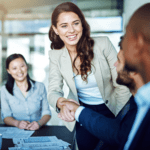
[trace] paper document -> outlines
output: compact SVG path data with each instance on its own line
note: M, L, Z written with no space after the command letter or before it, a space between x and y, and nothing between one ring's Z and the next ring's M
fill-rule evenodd
M70 144L59 139L55 136L40 136L36 137L30 137L26 139L18 138L13 138L13 143L14 143L16 147L10 148L8 149L11 150L70 150L69 146Z
M62 147L60 146L66 146L66 144L64 145L63 142L59 141L55 141L57 142L45 142L31 143L27 143L17 144L18 147L28 147L32 148L37 147L46 147L57 146Z
M14 144L29 143L45 142L54 142L58 140L56 136L40 136L36 137L30 137L26 139L17 138L13 138L13 142Z
M29 138L34 132L35 131L31 131L17 128L18 127L0 127L0 133L2 134L2 138L10 139L15 138Z
M60 147L57 146L53 147L44 147L36 148L38 147L31 148L17 147L12 147L8 149L11 150L64 150L63 147ZM68 148L68 150L69 150L69 149Z
M50 148L51 147L46 148L45 146L43 149L43 147L31 149L32 148L26 148L14 147L10 147L9 150L71 150L69 147L64 149L65 148L59 147L52 147Z

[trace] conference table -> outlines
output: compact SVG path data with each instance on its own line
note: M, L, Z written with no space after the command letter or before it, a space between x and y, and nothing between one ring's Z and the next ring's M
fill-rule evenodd
M71 132L64 126L46 126L46 125L40 128L40 129L35 131L32 135L31 137L34 136L56 136L57 138L62 140L71 144L70 147L72 149L74 142L73 144L74 139L73 141L74 137L74 132L75 131ZM14 147L14 143L13 145L12 139L2 139L2 146L1 150L8 150L8 147ZM0 124L0 127L11 127L3 124Z

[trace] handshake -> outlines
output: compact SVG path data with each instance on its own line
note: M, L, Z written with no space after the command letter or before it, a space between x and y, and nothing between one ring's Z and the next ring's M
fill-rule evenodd
M80 105L78 102L72 99L67 99L63 98L63 101L62 99L60 103L58 99L58 104L60 109L60 113L58 115L59 118L65 121L70 122L74 121L75 119L75 113L77 109Z

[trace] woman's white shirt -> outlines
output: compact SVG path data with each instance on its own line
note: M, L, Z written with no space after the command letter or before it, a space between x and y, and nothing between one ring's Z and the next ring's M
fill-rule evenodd
M88 71L88 75L87 82L82 80L81 75L75 75L74 73L74 78L77 91L79 100L84 103L86 104L95 105L101 104L104 103L103 98L102 100L102 96L99 90L95 77L93 73L93 70L90 74Z

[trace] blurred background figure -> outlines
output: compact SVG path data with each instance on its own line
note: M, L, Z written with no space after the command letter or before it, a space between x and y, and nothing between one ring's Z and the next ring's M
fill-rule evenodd
M48 104L47 97L47 93L45 87L43 83L37 82L31 79L28 74L28 67L25 58L20 54L11 54L6 60L6 67L8 74L8 78L6 84L2 86L1 91L1 103L2 109L1 107L2 119L5 124L17 127L21 129L32 130L38 130L39 128L47 123L51 117L51 112Z
M42 0L25 0L0 0L0 68L0 86L5 85L7 78L7 73L5 68L5 64L6 58L10 55L14 53L21 53L26 59L29 65L28 72L31 78L39 82L43 82L47 90L48 87L48 75L49 65L48 52L50 49L50 42L48 38L48 32L51 20L51 15L55 7L66 0ZM90 26L91 30L91 36L108 36L117 51L119 51L118 42L120 38L124 31L124 25L126 25L130 17L137 8L143 4L149 2L149 0L124 0L91 0L67 0L76 4L81 10ZM54 124L62 125L62 122L55 117L56 115L52 108L52 114L53 114L49 124ZM66 83L63 89L67 98L68 90Z

